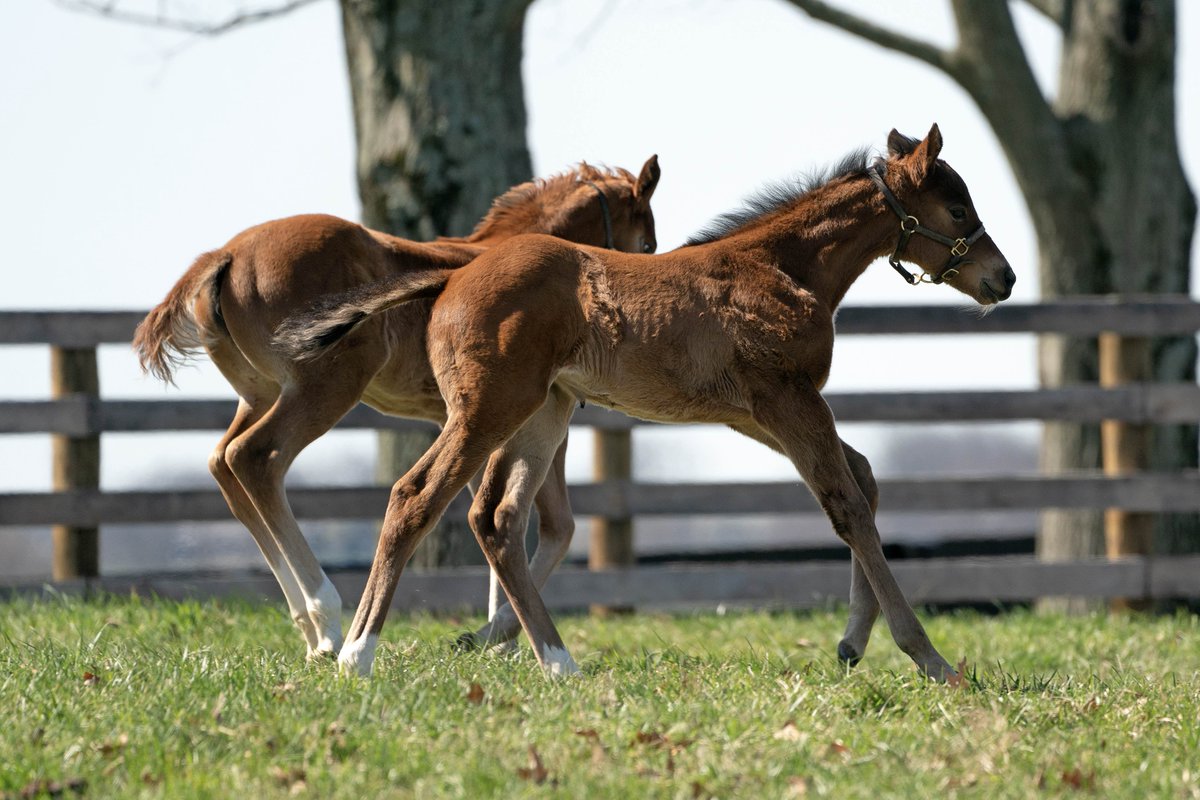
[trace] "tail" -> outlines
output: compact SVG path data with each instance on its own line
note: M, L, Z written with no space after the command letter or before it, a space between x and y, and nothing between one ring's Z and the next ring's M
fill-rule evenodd
M173 371L189 360L194 352L202 347L208 335L195 315L194 302L201 291L208 291L215 319L220 322L218 299L220 274L229 267L233 257L225 251L213 251L200 256L178 281L163 301L150 312L135 331L132 344L143 370L168 383L173 383Z
M318 358L370 318L392 308L414 300L438 296L454 270L428 270L401 275L322 299L309 309L286 319L275 332L274 345L292 360L307 361Z

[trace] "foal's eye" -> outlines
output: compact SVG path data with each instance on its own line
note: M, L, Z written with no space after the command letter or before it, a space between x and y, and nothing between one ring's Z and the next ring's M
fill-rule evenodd
M647 254L654 253L654 245L649 242L644 242L642 246L642 252Z
M949 209L950 216L956 221L964 221L967 217L967 212L964 206L954 206Z

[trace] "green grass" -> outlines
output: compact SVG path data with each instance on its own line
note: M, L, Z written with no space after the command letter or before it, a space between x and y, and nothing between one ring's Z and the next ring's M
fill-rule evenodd
M553 684L543 679L527 649L518 657L452 653L453 635L480 620L392 616L370 681L338 678L331 664L305 666L299 639L278 607L110 598L101 601L51 600L0 603L0 798L31 796L38 783L67 797L492 797L987 797L1200 798L1200 622L1192 616L1146 618L952 614L928 619L930 635L950 660L966 658L968 679L961 687L934 686L918 678L881 625L863 664L849 675L831 659L843 613L642 615L612 620L562 617L560 627L586 677Z

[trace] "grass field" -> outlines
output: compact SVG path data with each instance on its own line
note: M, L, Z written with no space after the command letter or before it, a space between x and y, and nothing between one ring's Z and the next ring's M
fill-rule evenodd
M968 679L955 688L919 680L881 625L862 666L848 674L830 657L840 632L842 613L641 615L611 620L564 617L560 628L586 676L554 684L542 679L528 650L516 657L451 652L453 635L480 620L392 616L371 681L337 678L331 664L305 666L298 637L275 606L110 599L100 601L46 600L0 603L0 797L132 797L612 797L875 798L988 797L1200 798L1200 622L1193 616L1145 618L950 614L928 619L930 634L949 659L966 659Z

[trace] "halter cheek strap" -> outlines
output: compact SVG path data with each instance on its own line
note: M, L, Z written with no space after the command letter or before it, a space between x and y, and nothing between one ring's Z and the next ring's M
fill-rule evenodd
M886 185L883 179L883 169L877 165L868 170L868 176L881 192L890 208L900 219L900 234L895 248L889 259L891 266L912 286L923 282L937 284L958 274L957 268L965 259L970 247L986 233L982 224L968 237L952 238L922 226L917 218L907 213L894 194ZM918 277L909 272L900 262L901 254L914 233L919 234L945 245L950 248L950 257L944 266L935 274L924 272Z
M595 190L599 199L603 218L605 233L605 248L611 250L615 248L612 231L612 226L611 215L607 197L599 186L591 180L584 181Z

